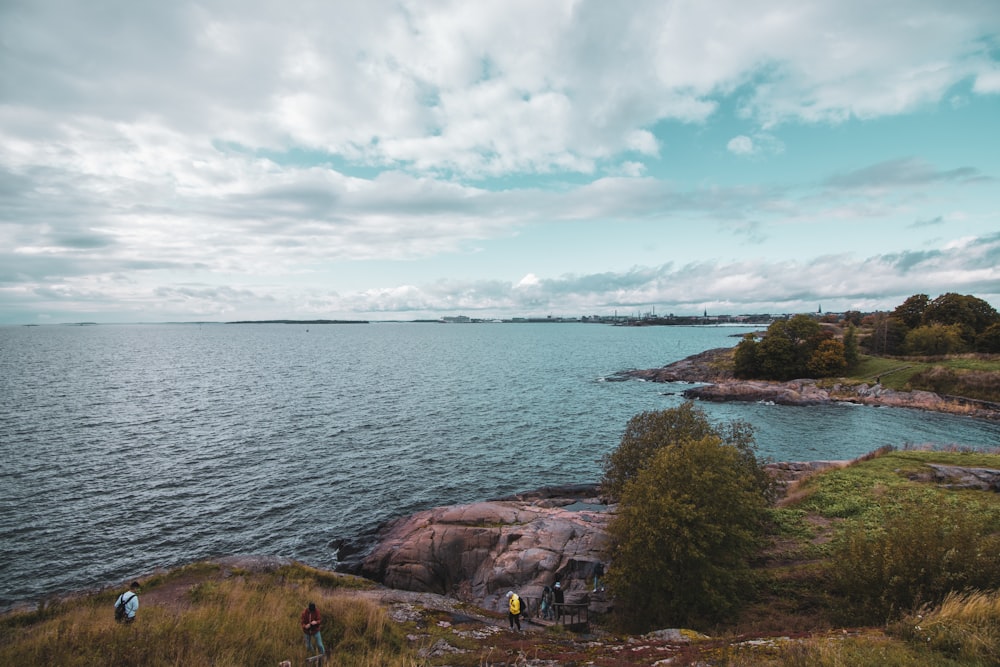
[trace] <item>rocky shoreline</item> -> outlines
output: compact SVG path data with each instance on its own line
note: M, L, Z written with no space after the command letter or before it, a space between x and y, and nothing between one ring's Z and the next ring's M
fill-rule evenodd
M353 571L390 588L443 595L487 609L499 608L507 590L515 590L531 604L540 598L544 586L560 581L567 604L583 604L595 612L606 611L610 604L601 590L594 591L593 578L598 564L603 562L609 542L607 525L616 508L602 497L597 483L557 487L549 487L504 498L460 505L442 506L398 518L381 529L374 547ZM781 487L817 470L847 464L843 461L789 462L766 465Z
M910 408L1000 421L1000 404L954 396L944 396L928 391L899 391L887 388L876 382L872 384L862 383L857 385L838 383L828 386L820 386L814 379L797 379L785 382L758 380L736 380L726 362L733 351L728 348L717 348L687 358L660 368L624 371L618 377L623 379L634 378L655 382L687 382L700 384L682 391L684 398L722 402L727 401L769 402L782 405L803 406L844 403L886 407Z
M608 543L607 524L615 509L601 495L597 484L581 484L572 486L550 487L495 500L434 508L396 519L379 530L373 547L347 570L397 589L444 595L489 609L498 606L507 590L516 590L529 600L540 598L543 587L561 581L568 603L586 604L597 611L605 602L602 595L592 589L593 576ZM1000 420L1000 405L920 391L900 392L875 384L819 386L815 380L804 379L781 382L735 380L728 364L731 348L709 350L658 369L623 371L615 379L639 379L656 382L683 382L696 384L682 392L686 398L716 401L769 401L777 404L803 406L845 402L876 406L912 408ZM768 464L768 468L782 487L815 470L846 464L845 460Z

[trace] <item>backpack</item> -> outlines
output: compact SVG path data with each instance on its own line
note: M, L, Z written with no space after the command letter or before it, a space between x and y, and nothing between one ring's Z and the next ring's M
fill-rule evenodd
M126 620L127 616L126 604L135 596L134 592L130 597L126 598L126 592L121 595L114 608L115 616L115 620L118 622L122 622Z

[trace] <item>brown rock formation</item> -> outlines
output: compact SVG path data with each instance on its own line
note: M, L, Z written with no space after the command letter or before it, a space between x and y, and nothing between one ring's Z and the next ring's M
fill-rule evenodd
M657 382L718 382L733 379L732 366L733 349L729 348L717 348L708 350L673 363L661 368L642 370L633 370L622 372L619 376L627 378L635 378Z
M566 602L583 602L586 598L586 583L607 544L607 508L597 497L557 499L547 498L512 499L433 508L392 522L383 531L375 548L362 562L361 573L392 588L450 595L486 607L494 607L509 589L529 598L540 597L542 588L559 580L566 591Z
M816 405L832 402L828 392L816 386L815 382L808 380L796 380L788 382L748 381L737 381L731 380L688 389L683 392L684 397L715 401L767 401L783 405Z
M730 380L686 389L682 395L687 398L714 401L768 401L776 404L803 406L842 402L876 406L908 408L969 416L985 419L1000 419L1000 406L991 403L958 397L942 396L932 392L916 390L907 392L888 389L878 385L850 385L836 384L828 388L820 387L815 380L801 379L785 382L754 380Z

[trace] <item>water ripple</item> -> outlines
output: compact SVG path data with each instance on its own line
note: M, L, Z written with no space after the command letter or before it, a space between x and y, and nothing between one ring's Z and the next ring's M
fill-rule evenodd
M235 553L274 554L329 567L336 565L335 544L370 534L374 526L397 516L435 505L475 501L544 485L598 480L601 457L615 446L628 419L639 411L678 406L680 393L653 383L600 381L623 369L659 366L710 347L735 344L734 329L650 328L636 329L586 325L445 326L428 324L302 327L273 325L168 325L77 327L0 327L0 506L0 608L55 593L116 583L166 566ZM975 445L1000 442L1000 426L945 416L839 406L805 409L757 405L703 405L714 419L746 419L756 427L762 454L781 459L848 458L886 444L936 442Z

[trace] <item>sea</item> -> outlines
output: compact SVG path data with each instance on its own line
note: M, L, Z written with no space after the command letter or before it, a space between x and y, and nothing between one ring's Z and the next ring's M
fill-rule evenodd
M363 549L384 522L425 508L490 499L544 486L599 481L604 457L617 446L629 418L641 412L679 406L686 385L617 380L622 370L659 367L710 348L733 346L753 326L629 327L587 323L372 323L362 324L178 324L5 326L0 336L0 610L35 605L71 592L101 589L187 563L230 555L265 555L295 559L320 568L337 568L347 550ZM754 427L760 457L776 460L852 459L885 445L984 447L1000 446L1000 423L910 410L842 405L794 407L757 403L700 404L713 422L744 420Z

